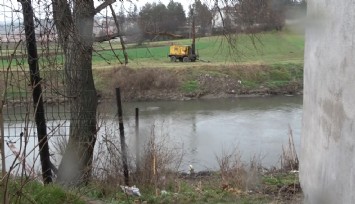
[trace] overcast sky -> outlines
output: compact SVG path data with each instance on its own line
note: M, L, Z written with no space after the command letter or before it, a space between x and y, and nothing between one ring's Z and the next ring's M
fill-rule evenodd
M137 5L139 9L148 2L152 3L155 2L157 3L160 2L166 5L171 1L169 0L150 0L152 1L146 0L133 0L131 1ZM189 5L193 3L191 2L194 2L194 0L174 0L174 2L178 2L182 4L184 8L185 12L187 12Z
M21 15L23 14L19 13L10 12L17 9L18 11L20 4L17 0L0 0L0 21L4 21L5 18L8 19L19 16L23 16ZM153 3L154 2L158 3L161 2L166 5L168 4L170 0L130 0L133 4L137 5L139 11L147 2ZM195 1L193 0L174 0L174 2L178 2L182 4L186 13L188 12L189 5L193 3ZM41 3L43 7L43 2L46 2L46 0L32 0L33 5L35 9L36 13L37 16L41 17L40 12L38 11L43 10L38 7L37 1L38 2L42 2ZM131 4L128 0L124 0L124 6L127 10ZM115 9L119 9L122 3L117 0L117 1L114 5ZM99 0L94 0L96 6L100 4ZM213 0L202 0L204 2L209 3ZM52 2L49 0L47 0L48 3Z
M158 3L160 2L166 5L171 1L169 0L131 0L131 2L136 5L137 5L139 11L147 2L152 3ZM187 15L189 7L195 0L174 0L174 2L178 2L182 4L183 7L186 14ZM211 8L214 3L215 0L201 0L201 2L206 4ZM125 0L124 1L124 5L126 8L130 8L128 6L130 5L129 1ZM118 7L122 4L119 2L114 5ZM93 0L95 1L95 5L98 5L98 1L97 0Z

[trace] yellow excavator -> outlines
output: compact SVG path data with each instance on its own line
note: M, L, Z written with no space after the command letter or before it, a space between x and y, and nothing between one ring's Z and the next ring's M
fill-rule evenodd
M172 62L176 62L177 60L181 62L194 62L199 59L197 58L199 57L197 53L196 55L195 44L195 20L193 12L192 14L193 18L192 19L192 42L191 46L187 45L171 45L169 51L168 57L170 57L170 61Z
M198 55L195 53L194 46L182 45L171 45L170 48L168 57L170 57L170 61L173 62L179 61L182 62L193 62L197 60L198 59Z

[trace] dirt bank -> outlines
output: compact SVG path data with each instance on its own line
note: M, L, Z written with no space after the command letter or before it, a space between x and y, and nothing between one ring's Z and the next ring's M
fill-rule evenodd
M301 65L293 64L287 64L285 65L276 65L272 66L258 65L209 66L185 68L148 68L132 69L128 67L119 67L111 69L105 69L95 70L95 79L98 92L102 98L114 98L114 87L121 87L125 101L160 100L186 100L200 98L209 98L236 97L254 95L275 95L286 94L291 95L298 94L302 94L303 84L303 69Z

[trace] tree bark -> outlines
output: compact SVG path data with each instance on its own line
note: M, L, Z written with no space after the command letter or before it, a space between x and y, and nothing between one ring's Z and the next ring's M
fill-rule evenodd
M74 1L72 14L70 10L67 2L63 0L53 0L53 10L55 22L63 48L65 60L64 68L65 72L67 91L70 101L70 128L69 139L66 151L59 166L58 173L58 182L64 185L71 186L76 186L86 184L90 178L94 147L96 140L96 124L97 96L92 73L93 29L94 16L95 12L93 1L81 0Z

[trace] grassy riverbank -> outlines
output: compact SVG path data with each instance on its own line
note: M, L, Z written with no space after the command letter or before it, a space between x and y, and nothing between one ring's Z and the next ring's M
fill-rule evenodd
M94 57L94 70L95 80L99 93L104 97L113 97L113 89L119 85L124 91L124 99L129 100L152 100L161 99L176 100L206 97L233 97L241 95L295 94L302 94L303 84L303 60L304 36L286 31L282 32L272 32L249 35L242 34L234 37L229 41L225 36L219 36L199 38L196 45L201 60L194 63L171 63L167 56L170 44L191 44L190 39L147 43L139 46L129 45L128 53L130 62L127 67L120 66L115 63L107 64L107 62L118 62L111 50L102 51ZM100 50L108 49L112 46L118 56L123 59L117 43L109 46L107 42L94 45Z
M101 69L94 69L94 78L97 91L102 99L110 99L115 97L114 93L115 87L121 87L123 99L127 101L160 100L187 100L193 98L209 98L236 97L244 95L262 95L285 94L289 95L302 94L303 82L303 66L299 64L247 65L236 65L204 66L165 68L137 68L121 67ZM11 72L7 88L7 100L11 101L30 100L31 87L29 85L28 74L21 72ZM43 84L45 94L44 99L49 102L56 99L63 101L62 95L54 95L59 90L64 91L64 83L61 76L62 72L55 71L53 72L43 72L42 77L46 80ZM5 85L3 76L0 77L0 89L4 90ZM0 75L5 73L1 71Z
M147 186L137 185L139 186L142 197L131 196L127 197L119 188L105 185L92 185L86 188L86 196L94 200L99 200L103 203L115 203L119 204L140 203L178 203L182 204L197 203L241 203L245 204L286 203L301 203L303 198L298 179L298 174L292 173L287 173L276 172L263 175L258 175L253 178L255 183L249 183L249 188L243 188L242 186L232 185L222 181L220 173L215 173L209 176L177 178L168 181L169 185L167 189L157 189L152 186ZM247 178L238 178L242 180Z
M114 87L120 87L123 91L124 100L181 100L193 98L235 97L242 95L257 95L280 94L301 94L303 85L303 67L298 64L276 64L272 65L232 65L191 67L169 68L148 68L134 69L126 67L120 67L109 69L102 69L94 70L95 76L95 81L98 91L103 98L114 98Z
M124 194L118 185L111 185L111 183L93 182L86 187L69 190L56 185L51 185L44 187L40 182L27 180L21 183L19 179L17 182L10 179L8 190L8 196L10 203L32 203L45 204L49 203L58 204L64 203L81 204L87 203L92 204L102 204L106 203L115 204L144 203L150 204L163 203L179 203L183 204L194 203L245 203L253 204L276 203L301 203L302 199L302 193L299 183L297 173L271 172L259 175L255 174L253 178L249 178L248 188L241 186L246 184L238 185L226 182L221 179L221 173L216 172L205 176L188 176L182 177L177 176L168 178L166 189L158 189L151 186L138 184L142 197L128 196ZM0 200L3 200L3 194L4 182L1 186ZM240 177L239 181L244 183L243 179L248 179Z
M43 184L37 181L31 180L29 178L17 179L11 178L7 183L6 179L1 181L0 189L1 191L0 195L1 203L4 203L4 189L7 188L7 195L9 203L34 204L32 203L41 204L61 204L65 203L78 204L85 204L86 202L81 198L82 196L76 192L67 190L65 190L61 187L53 184L54 185L43 186Z
M233 39L232 43L236 46L231 48L225 37L219 36L201 38L197 39L197 48L201 60L194 63L171 63L167 56L168 49L170 44L190 44L190 39L147 43L139 46L132 44L128 46L129 62L127 66L120 65L118 58L122 60L122 54L119 43L115 41L110 46L107 42L95 44L93 60L94 76L97 89L102 98L112 98L114 88L120 86L123 90L124 100L180 100L205 97L233 97L241 95L293 94L301 94L303 85L303 55L304 41L303 36L286 31L262 33L252 36L242 34ZM10 70L8 86L8 100L19 100L30 91L28 86L29 82L25 60L22 60L24 64L18 67L13 64ZM57 60L55 67L49 66L52 70L41 70L41 75L44 80L45 90L62 90L64 85L63 76L61 65L63 58L59 55L55 57L41 57L40 66L44 66L47 60ZM5 71L1 71L0 76L0 89L4 88ZM9 62L2 60L4 68Z

